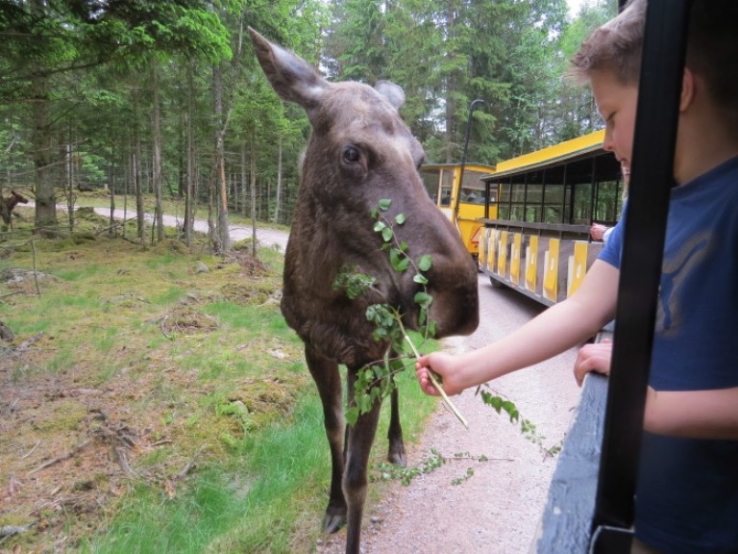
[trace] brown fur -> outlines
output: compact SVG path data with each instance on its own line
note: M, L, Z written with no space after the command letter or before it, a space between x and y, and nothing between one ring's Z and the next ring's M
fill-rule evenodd
M430 253L434 265L426 274L431 283L428 291L434 298L429 316L437 322L440 336L473 332L478 323L477 272L471 257L465 249L456 230L428 198L417 169L424 160L424 150L397 113L405 94L395 85L382 81L374 88L355 82L328 83L302 59L271 43L250 28L254 50L273 88L284 99L298 103L306 110L313 129L304 160L295 216L286 252L282 309L285 319L304 341L306 360L322 400L333 466L331 492L323 528L334 533L348 520L346 553L359 554L362 509L366 492L368 458L376 430L380 405L360 417L355 425L344 429L341 381L338 364L346 364L350 402L357 371L369 363L381 360L389 345L372 339L373 326L365 319L366 306L375 303L389 303L399 308L408 327L417 328L417 307L412 300L419 287L412 280L413 272L397 273L390 264L386 251L381 251L381 239L374 230L371 212L383 198L391 199L390 220L398 213L406 214L407 224L394 228L397 237L408 244L411 258ZM346 264L377 279L376 290L364 298L349 300L344 291L333 290L334 279ZM398 410L397 392L392 394L389 459L395 463L406 463Z

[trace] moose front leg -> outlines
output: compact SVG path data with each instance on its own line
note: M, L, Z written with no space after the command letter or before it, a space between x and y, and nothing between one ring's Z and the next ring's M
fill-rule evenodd
M343 486L344 493L348 506L348 526L347 531L346 554L359 554L362 519L368 481L367 474L370 451L376 433L382 401L376 401L369 412L359 416L355 424L349 427L347 457ZM352 391L354 385L353 372L349 370L349 390Z
M332 467L330 492L329 501L323 522L323 529L329 533L334 533L340 530L346 522L347 506L342 487L342 483L344 468L344 427L342 389L342 384L338 364L334 361L319 355L306 347L305 354L308 367L318 389L323 406L325 430L330 447Z

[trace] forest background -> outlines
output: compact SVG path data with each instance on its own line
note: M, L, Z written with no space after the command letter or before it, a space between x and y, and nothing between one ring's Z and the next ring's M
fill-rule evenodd
M595 130L599 123L589 92L563 80L568 58L589 31L616 13L616 0L590 0L571 16L564 0L145 0L1 0L0 5L0 194L21 189L35 200L35 227L50 232L58 225L56 206L61 201L73 209L76 191L101 188L137 198L139 233L143 234L143 194L150 193L157 199L158 239L162 240L162 197L185 199L183 234L191 243L194 206L209 206L210 240L217 252L229 250L228 212L289 225L299 183L297 161L310 129L303 110L278 100L258 68L246 31L248 25L315 64L329 80L392 81L404 87L408 101L400 111L434 163L460 161L470 102L478 97L485 103L473 113L468 159L490 164Z

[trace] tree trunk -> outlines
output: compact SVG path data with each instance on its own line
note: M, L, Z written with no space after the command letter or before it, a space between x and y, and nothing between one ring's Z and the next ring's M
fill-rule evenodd
M445 128L444 147L446 159L446 163L453 163L454 157L456 130L454 115L456 108L455 91L458 78L458 70L453 70L446 80L446 87L445 96L446 100L445 109ZM457 8L455 0L453 0L448 3L446 11L446 21L447 39L449 46L453 45L458 34L457 29L456 12ZM447 58L452 59L456 53L447 48Z
M65 161L67 193L67 202L68 224L70 234L74 232L75 220L75 216L74 212L76 196L74 191L75 173L75 166L74 162L75 150L73 142L73 136L71 131L65 147Z
M129 150L128 154L128 158L124 158L124 169L123 192L123 219L122 236L125 240L127 229L127 217L129 185L132 179L132 167L131 158L132 154Z
M185 206L184 232L186 245L191 249L193 245L194 212L195 192L195 148L193 124L193 120L195 115L194 102L194 71L193 62L188 63L187 76L188 84L187 91L187 110L186 125L187 147Z
M144 235L145 220L145 216L140 174L140 141L136 137L132 159L132 175L134 186L137 220L137 236L141 241L143 246L145 238Z
M48 93L48 78L44 76L34 76L32 80L32 95L34 99L32 106L33 131L31 137L34 167L34 180L36 196L35 201L35 225L38 230L46 227L56 227L58 223L56 212L56 201L53 181L50 177L51 140L50 129L49 107L47 99ZM35 0L34 5L43 3L38 0Z
M255 259L257 256L256 209L257 198L256 191L256 163L255 142L252 130L251 144L250 171L251 208L252 230L252 255Z
M221 248L219 237L216 226L216 218L217 220L215 193L217 170L217 162L215 160L210 174L208 178L207 188L208 194L208 237L215 252L220 252Z
M249 204L247 200L247 188L246 149L246 142L242 140L241 149L241 180L242 196L243 216L246 217L248 216L248 208Z
M160 242L164 240L163 216L162 182L161 153L161 122L160 105L158 81L158 68L156 60L152 61L153 107L152 119L153 143L152 174L156 206L156 212L155 216L157 237L157 241Z
M278 141L278 155L277 178L275 208L273 222L275 223L279 223L280 212L282 191L283 153L283 142L281 134Z
M115 144L114 142L111 148L110 169L109 182L110 204L110 217L109 221L110 225L109 232L109 237L114 237L116 233L115 224L115 200L116 188L115 184L116 174L116 168L115 164L116 158Z
M218 249L221 254L230 251L230 244L227 196L227 185L225 175L225 149L224 145L225 125L223 107L223 90L221 69L218 65L213 67L213 82L215 106L216 124L215 167L215 181L217 205L217 229Z

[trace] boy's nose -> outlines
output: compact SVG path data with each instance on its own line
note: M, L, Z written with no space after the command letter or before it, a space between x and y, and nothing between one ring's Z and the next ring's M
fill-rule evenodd
M602 146L603 150L611 152L615 151L613 138L610 129L606 128Z

